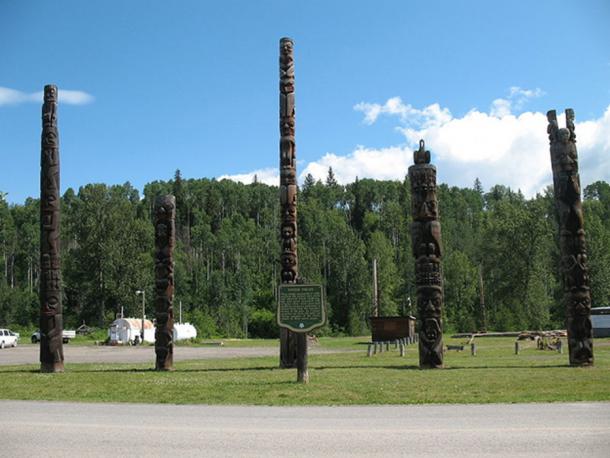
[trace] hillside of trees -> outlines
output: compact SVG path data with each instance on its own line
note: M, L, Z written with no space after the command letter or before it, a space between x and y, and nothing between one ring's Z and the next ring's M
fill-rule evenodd
M178 170L172 180L147 183L142 196L130 185L88 184L77 191L68 189L62 197L62 266L65 327L75 327L82 323L106 328L124 306L126 316L140 316L141 298L134 291L145 289L148 315L153 317L153 241L152 208L156 195L173 193L177 203L177 226L175 315L181 301L184 321L194 322L202 336L272 337L278 334L275 318L275 297L279 276L279 189L256 182L247 185L226 180L182 179ZM552 188L530 199L500 184L485 192L478 180L470 190L440 184L438 194L444 246L445 330L470 331L478 329L513 330L565 327L559 273L560 262ZM318 334L367 334L372 305L372 260L377 258L380 315L415 314L414 265L410 245L410 183L364 179L345 186L337 184L331 169L324 184L308 176L299 191L298 247L300 275L308 281L325 285L330 322ZM36 326L38 321L39 231L39 201L29 197L23 205L9 205L0 192L0 326ZM610 306L610 184L596 181L583 191L593 306ZM479 271L484 281L485 315L480 305Z

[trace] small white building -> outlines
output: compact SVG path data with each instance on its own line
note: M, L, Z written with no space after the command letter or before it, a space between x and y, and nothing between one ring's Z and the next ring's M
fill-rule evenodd
M597 307L591 309L591 317L593 332L593 337L610 337L610 307Z
M111 325L108 332L110 342L117 344L133 344L136 340L140 341L141 337L142 319L136 318L117 318ZM153 324L150 320L144 320L144 342L155 343L155 328Z
M197 330L192 324L188 323L174 323L173 338L174 341L182 340L186 340L197 337Z

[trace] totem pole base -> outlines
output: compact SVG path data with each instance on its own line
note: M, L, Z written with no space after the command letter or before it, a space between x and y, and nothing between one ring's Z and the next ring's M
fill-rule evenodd
M63 362L59 362L57 363L41 363L40 373L63 373L64 371L64 364Z
M296 337L295 333L291 332L285 328L280 328L280 368L295 368L297 364Z
M165 372L171 372L175 371L175 368L172 366L156 366L155 369L156 371Z
M422 370L435 369L442 369L445 367L442 365L438 365L424 364L420 364L419 368Z
M570 367L594 367L594 363L592 361L590 362L570 362Z

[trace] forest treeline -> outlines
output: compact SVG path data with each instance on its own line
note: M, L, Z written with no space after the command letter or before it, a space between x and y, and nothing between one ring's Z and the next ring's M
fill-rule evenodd
M69 188L62 197L61 237L64 317L67 328L82 324L106 327L123 307L127 316L141 315L141 298L134 291L145 289L148 315L153 317L153 206L156 195L175 194L177 209L177 244L175 252L175 316L181 301L184 321L194 322L202 336L269 337L279 334L275 324L276 290L279 280L279 189L256 181L248 185L227 180L183 179L178 170L172 180L147 183L142 195L128 183L122 185L88 184L77 191ZM437 187L444 249L443 266L445 285L445 329L450 331L543 329L565 327L559 272L560 261L552 187L530 199L504 186L496 184L485 193L478 179L471 188ZM358 335L368 332L368 321L372 308L372 261L377 258L380 316L415 314L414 264L410 244L410 183L362 179L344 186L337 183L331 169L324 183L307 176L298 193L298 250L300 275L308 282L324 284L330 322L317 333ZM39 201L29 197L23 204L9 205L0 192L0 326L36 326L38 321L39 237ZM583 194L593 306L610 306L610 184L600 181L587 186ZM480 307L481 276L485 307Z

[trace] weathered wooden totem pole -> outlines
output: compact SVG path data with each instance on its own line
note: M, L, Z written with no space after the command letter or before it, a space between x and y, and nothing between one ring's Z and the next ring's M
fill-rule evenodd
M414 165L409 168L409 177L411 185L412 212L413 222L411 227L412 245L412 250L415 260L419 338L419 358L420 368L441 368L443 363L442 322L443 288L441 258L442 254L441 231L436 192L436 167L430 163L430 152L425 150L424 140L420 140L419 149L414 152Z
M40 334L40 352L41 372L64 372L64 365L63 344L62 340L63 326L60 261L60 203L59 188L60 184L59 161L59 141L57 123L57 112L58 90L55 85L47 85L44 89L44 101L42 110L41 169L40 228Z
M297 237L297 191L296 168L294 72L293 41L289 38L281 38L280 43L280 55L279 59L280 79L279 115L280 119L280 191L281 225L281 283L296 283L298 278ZM287 329L280 327L280 367L287 368L295 367L297 354L296 342L299 337Z
M173 331L174 327L173 308L174 284L174 270L173 251L175 244L175 197L171 195L157 197L155 204L155 218L154 222L155 230L155 300L154 298L156 322L155 338L156 370L164 371L173 370Z
M553 176L555 205L558 217L561 260L569 351L569 361L571 366L592 366L594 361L593 353L592 326L590 316L591 302L581 195L573 109L565 109L567 128L559 128L555 109L547 112L550 151Z

